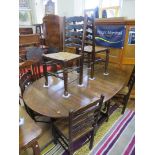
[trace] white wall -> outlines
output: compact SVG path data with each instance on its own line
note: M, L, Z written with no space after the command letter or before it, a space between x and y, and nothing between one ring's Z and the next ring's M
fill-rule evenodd
M74 14L74 0L57 0L57 4L58 8L57 7L58 15L61 16L73 16Z
M74 2L74 14L72 15L76 16L80 16L84 15L84 4L85 4L84 0L73 0Z
M70 16L79 15L83 15L84 5L84 0L57 0L58 2L58 15L63 16ZM122 4L120 12L120 16L123 17L127 17L129 19L134 19L135 17L135 0L122 0ZM100 0L101 2L103 1L101 0Z
M45 12L45 8L43 4L43 0L31 0L32 5L33 19L33 24L38 24L42 23L42 19L44 16Z
M123 17L127 17L129 19L135 19L135 0L123 0L122 7L120 11L120 16Z
M66 16L83 15L84 5L84 0L57 0L57 9L56 11L59 16ZM44 17L45 11L45 7L43 3L43 0L30 0L31 2L32 7L33 17L32 16L34 22L32 23L35 24L42 23L42 18ZM134 19L135 17L135 0L122 0L122 6L120 12L120 16L127 17L129 19ZM99 0L101 1L103 0Z

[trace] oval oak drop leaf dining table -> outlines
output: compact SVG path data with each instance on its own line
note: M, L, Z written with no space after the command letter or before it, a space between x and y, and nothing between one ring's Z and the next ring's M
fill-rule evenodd
M102 70L104 69L100 66L95 66L95 80L89 80L89 76L88 75L87 70L84 70L83 82L84 86L83 87L79 87L77 86L78 80L73 82L68 83L68 89L71 94L72 95L68 98L63 98L62 96L64 92L63 84L62 80L55 77L48 77L49 85L49 87L43 87L43 86L45 82L45 78L43 77L33 83L28 87L26 89L23 96L24 100L28 107L29 107L33 110L43 115L53 118L67 117L69 113L70 110L75 110L81 107L91 103L93 101L99 98L102 93L105 97L104 102L112 98L124 85L126 81L126 76L124 71L118 69L118 68L111 66L109 66L109 75L107 76L103 75ZM78 73L71 73L73 74L69 75L69 79L71 79Z

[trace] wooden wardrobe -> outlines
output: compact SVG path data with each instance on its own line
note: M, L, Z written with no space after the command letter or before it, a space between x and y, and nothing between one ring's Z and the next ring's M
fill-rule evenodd
M63 18L61 17L56 15L50 14L51 15L46 15L43 19L43 31L45 38L45 44L50 47L57 48L60 50L62 50L63 44Z

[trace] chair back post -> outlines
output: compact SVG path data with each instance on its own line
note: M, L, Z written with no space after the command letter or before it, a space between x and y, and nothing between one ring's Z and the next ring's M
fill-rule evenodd
M90 19L89 17L90 22L92 25L92 58L94 64L95 58L95 24L94 19L94 15L95 14L91 15Z
M103 94L101 94L101 98L100 96L99 103L97 111L98 109L97 114L95 121L94 127L96 128L98 120L99 120L100 112L103 104L104 98Z
M131 74L127 85L129 89L128 95L129 94L130 94L131 91L135 82L135 64L134 66Z
M66 19L66 16L64 16L63 19L63 26L64 24L63 29L63 52L65 52L65 37L66 31L65 29L66 25L66 21L65 23Z
M81 52L84 59L84 51L85 41L86 35L87 21L87 16L88 15L84 14L84 26L83 30L82 43L82 48Z

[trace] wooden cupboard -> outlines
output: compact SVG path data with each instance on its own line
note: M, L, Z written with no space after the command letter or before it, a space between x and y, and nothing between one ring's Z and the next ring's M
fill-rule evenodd
M43 31L45 39L45 44L50 47L57 48L60 50L62 50L63 39L62 38L63 34L62 36L63 30L62 26L63 24L63 18L59 16L51 14L50 15L46 15L43 19Z
M121 65L131 64L135 64L135 46L134 44L130 45L128 43L130 29L135 27L135 20L128 20L124 18L114 18L110 19L110 18L108 19L96 19L95 22L96 27L98 25L125 25L126 27L126 32L125 37L124 48L120 49L114 48L110 48L110 62L116 63L117 64L121 67L123 66ZM105 56L103 55L99 54L101 55L99 56Z

